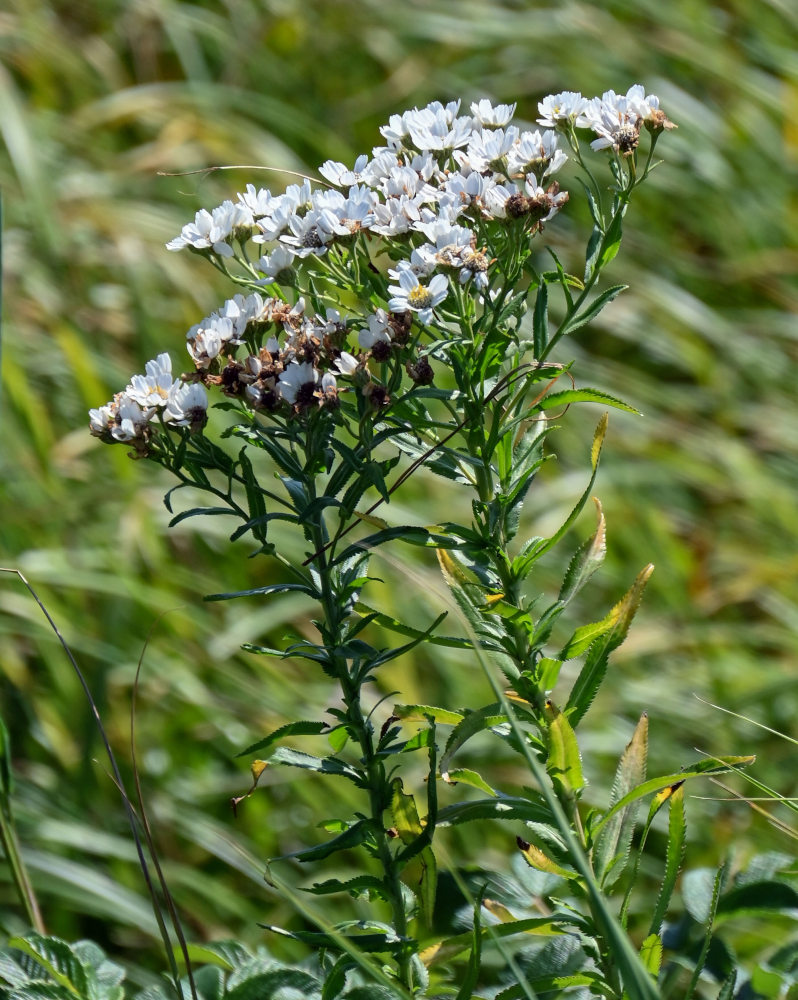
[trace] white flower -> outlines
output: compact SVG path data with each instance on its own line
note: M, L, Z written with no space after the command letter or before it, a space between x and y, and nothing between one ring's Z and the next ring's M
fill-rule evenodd
M344 376L349 376L353 375L359 366L358 359L346 351L342 351L338 358L332 366L335 371Z
M257 268L265 277L260 279L260 283L265 285L278 281L282 284L290 284L293 277L293 269L294 255L288 247L279 244L270 255L261 257L257 264Z
M474 102L469 106L474 117L481 125L488 126L505 126L512 118L516 108L516 104L508 105L500 104L493 107L488 99L483 99L478 102Z
M412 131L420 132L426 129L431 131L448 132L454 122L459 109L459 101L451 102L445 107L438 101L430 103L426 108L420 110L416 108L407 111L400 115L391 115L388 125L381 127L380 131L387 141L390 149L398 149L405 145L404 140L410 136ZM419 148L433 148L424 146Z
M399 280L399 275L403 270L408 269L418 277L427 277L434 272L438 263L435 248L428 244L420 248L416 248L412 251L410 260L400 260L395 269L389 269L388 273L390 278L394 280Z
M389 316L385 310L378 308L368 319L368 328L359 330L358 341L360 347L366 350L371 350L377 342L390 344L392 340L392 332L389 322Z
M578 121L578 125L590 127L599 137L591 142L591 148L597 151L610 148L625 155L631 154L638 144L641 121L640 116L625 95L616 95L613 90L603 93L602 98L595 98L590 102Z
M123 442L129 442L139 439L144 439L147 433L149 421L156 412L155 408L144 409L134 400L122 392L117 398L118 402L115 424L111 429L111 434L116 441Z
M519 142L512 150L509 157L509 170L512 177L532 172L544 176L548 176L558 171L568 159L567 155L558 148L559 136L554 130L539 131L522 133Z
M587 106L588 100L579 93L566 91L555 95L549 95L538 104L538 109L541 117L537 120L538 124L550 127L561 127L561 123L574 122Z
M371 227L373 231L385 236L394 236L409 231L421 218L421 210L419 204L413 199L405 195L395 198L388 198L384 204L375 204L374 211L376 221Z
M187 335L187 349L195 364L198 368L207 369L213 359L220 355L224 347L233 337L233 324L229 318L220 318L214 315L191 328Z
M156 359L147 362L145 367L146 375L133 375L126 391L127 396L135 401L143 408L165 406L173 381L171 365L171 359L168 353L162 353Z
M274 197L268 189L255 189L254 185L248 183L245 194L238 193L238 200L252 213L253 219L257 220L272 214L278 199Z
M310 363L306 362L299 363L292 360L280 375L277 384L277 389L282 397L288 404L293 406L299 400L300 404L310 402L306 397L312 395L318 381L318 373Z
M302 217L295 215L290 216L288 223L293 235L289 236L284 235L279 238L290 247L295 256L302 258L311 255L321 256L326 252L335 235L336 220L334 215L327 209L315 209Z
M319 168L319 173L337 187L348 187L363 182L363 175L370 161L366 154L362 154L356 160L353 168L349 168L344 164L336 161L328 160Z
M90 422L90 432L93 436L100 437L106 437L110 434L115 424L118 411L118 396L115 399L98 408L93 408L89 410Z
M483 250L468 248L461 256L461 267L459 278L460 284L465 284L469 279L473 279L474 286L481 292L487 288L489 281L487 270L491 262Z
M457 160L464 166L468 166L470 170L482 173L489 170L506 174L508 169L507 162L508 155L521 134L516 126L510 126L505 130L487 131L473 135L464 154L456 154Z
M448 296L448 283L446 277L441 274L436 274L430 281L428 286L424 286L409 268L401 271L398 276L400 284L396 286L389 286L389 291L392 295L387 307L393 312L400 313L409 310L417 312L422 323L428 323L432 317L433 309Z
M177 380L172 387L164 414L164 418L168 424L181 427L189 427L193 430L197 430L204 426L207 419L208 396L204 386L199 383L183 383Z
M233 257L233 251L227 241L232 238L249 233L255 224L251 210L243 203L236 204L228 200L209 213L203 209L196 213L194 224L185 224L180 235L165 245L167 249L176 251L189 246L198 250L211 249L220 256Z

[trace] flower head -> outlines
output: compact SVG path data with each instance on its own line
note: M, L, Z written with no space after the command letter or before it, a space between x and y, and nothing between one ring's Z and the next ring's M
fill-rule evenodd
M409 267L398 272L399 285L389 286L389 291L392 295L388 305L390 311L400 313L408 310L418 313L421 323L429 323L432 317L433 309L446 298L448 291L448 283L446 277L441 274L437 274L432 278L427 286L423 285Z

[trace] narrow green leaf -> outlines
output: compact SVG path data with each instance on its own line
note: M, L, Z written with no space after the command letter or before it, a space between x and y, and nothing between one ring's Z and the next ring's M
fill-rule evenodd
M481 928L481 936L486 939L486 945L493 938L501 939L523 933L528 934L543 934L547 936L553 933L559 933L556 926L565 920L560 916L545 916L516 920ZM436 943L425 948L419 955L426 966L431 967L447 962L466 951L473 943L473 932L467 932L449 938L445 938Z
M586 387L579 389L567 389L545 395L536 405L535 410L547 410L581 402L595 402L632 413L639 414L638 410L614 396L601 390Z
M546 768L555 785L559 787L564 797L573 800L585 785L578 744L574 731L566 717L552 701L546 701L545 712L548 722L547 732L548 754Z
M289 723L275 730L263 739L252 744L235 756L239 757L245 756L268 748L286 736L297 735L319 735L325 732L329 727L326 722L302 721Z
M458 749L469 739L480 732L484 732L507 721L507 716L500 711L500 706L497 702L472 712L468 713L450 734L440 760L440 774L446 778L450 761Z
M358 602L355 606L357 613L370 615L375 622L393 632L413 638L426 637L425 640L435 645L439 645L451 648L469 649L474 647L470 639L453 636L430 635L427 631L408 625L390 616L374 610L362 602Z
M584 283L589 282L593 274L600 253L603 236L603 229L597 222L593 228L587 244L586 251L584 275Z
M557 600L565 605L578 593L602 563L606 553L606 525L601 504L597 497L593 497L597 510L597 528L593 535L575 553L569 565Z
M451 725L456 725L464 719L464 713L449 710L427 705L406 705L394 704L392 714L401 720L416 720L423 721L430 717L438 724Z
M599 460L608 424L608 416L606 412L600 420L595 431L591 448L591 476L585 490L565 521L555 533L549 539L543 539L525 553L518 571L526 575L534 562L556 545L570 528L581 512L589 497L596 478Z
M352 766L334 757L321 758L287 747L279 747L269 759L269 765L278 765L291 766L309 770L319 773L346 777L358 784L364 779L361 772Z
M609 810L593 828L594 837L598 834L599 830L620 810L636 799L678 784L690 779L703 776L722 773L749 765L755 761L755 756L726 756L717 758L706 758L696 763L683 771L665 776L649 779L625 796Z
M183 521L192 517L204 515L208 516L231 515L236 515L235 511L227 507L196 507L179 513L169 521L169 527L173 527Z
M350 935L343 935L345 943L354 950L370 953L395 952L405 947L406 942L390 931L376 933L361 933ZM316 949L321 948L341 950L343 946L336 936L322 932L290 931L273 925L259 924L259 926L271 932L309 945ZM253 995L252 1000L262 1000L263 994ZM227 993L226 998L232 995Z
M477 984L481 963L482 942L481 923L481 910L484 891L484 886L474 901L473 916L472 944L466 969L459 987L455 1000L472 1000L473 991Z
M565 711L572 725L576 727L592 703L606 672L610 653L620 646L626 637L631 622L640 604L645 586L653 570L654 566L650 564L641 571L632 587L614 607L608 616L612 622L612 626L590 647L586 660L569 696Z
M450 769L448 773L447 782L452 785L462 783L478 789L492 796L497 796L498 794L482 777L479 773L470 769L458 768L456 769Z
M304 888L303 891L316 895L327 895L345 892L355 896L367 891L385 894L385 887L382 879L369 875L359 875L347 880L329 879L321 883L315 883L310 887Z
M686 821L684 805L684 785L679 785L669 798L669 827L665 869L663 880L650 926L650 933L659 935L661 930L683 861L686 837Z
M368 823L364 820L360 820L336 837L314 847L305 849L275 858L270 859L270 864L279 861L294 859L302 862L306 862L322 860L337 852L355 847L364 842L368 835L369 831Z
M571 637L558 655L559 660L565 661L582 655L588 650L595 640L607 633L615 625L615 619L612 612L602 620L576 629Z
M572 333L593 321L606 306L629 286L620 284L606 290L595 298L585 309L578 313L565 323L560 337Z
M236 598L260 595L266 595L287 592L299 592L319 601L320 596L316 590L308 584L292 583L279 583L257 588L234 592L205 595L204 600L210 602L230 600Z
M737 970L733 970L726 979L722 985L718 995L717 1000L730 1000L734 997L737 978Z
M454 803L441 809L438 814L438 826L452 826L467 822L486 819L505 820L523 820L528 822L549 823L552 817L546 808L524 798L499 795L491 798Z
M615 884L625 868L627 863L637 814L640 803L638 799L615 814L602 830L594 847L594 869L601 885L609 887ZM648 715L643 713L631 739L620 758L610 796L610 806L614 805L627 794L645 781L648 745Z

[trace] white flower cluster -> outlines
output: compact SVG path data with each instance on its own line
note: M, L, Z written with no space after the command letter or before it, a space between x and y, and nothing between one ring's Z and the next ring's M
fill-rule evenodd
M618 95L611 89L598 98L588 99L575 92L565 92L547 97L538 104L540 116L538 123L550 128L561 128L571 126L592 129L598 137L591 142L591 148L597 151L610 148L624 155L630 155L638 145L641 126L645 125L650 131L655 132L676 127L659 107L659 99L653 95L646 95L643 85L635 84L623 95Z
M460 223L512 218L534 210L534 223L549 221L568 199L555 182L543 181L553 176L567 160L555 130L523 131L509 124L515 105L493 106L486 100L472 104L470 115L459 115L459 102L433 104L393 116L381 130L386 144L358 157L353 167L329 160L318 169L329 187L313 189L310 182L291 186L280 195L249 185L235 203L228 201L211 212L203 210L166 247L172 251L187 248L228 257L234 254L232 243L249 239L258 244L273 244L271 252L262 256L258 264L263 284L272 283L304 257L324 255L336 241L346 241L363 231L390 239L421 232L430 242L420 247L419 261L398 262L397 273L410 268L417 278L429 277L435 269L457 271L462 284L472 280L480 291L487 287L487 262L480 257L475 234ZM396 292L409 310L423 313L428 322L431 301L440 302L441 282L431 292L419 281L410 289L397 278L401 290L423 289L408 297ZM541 193L528 208L520 200L529 189Z
M159 419L172 427L188 427L195 431L204 426L207 416L208 397L204 386L198 383L187 383L179 379L173 380L170 355L163 353L146 364L146 374L135 374L124 391L116 394L110 402L99 408L90 410L90 431L94 435L110 442L132 443L140 453L146 451L150 422Z
M539 129L523 130L511 123L516 105L492 105L487 99L470 104L470 113L460 115L460 102L434 103L395 115L380 129L385 143L358 157L352 167L329 160L318 169L324 182L292 184L281 195L249 185L244 192L209 212L202 209L166 247L171 250L191 249L225 268L235 260L245 272L242 284L271 291L273 298L256 291L236 295L187 331L187 347L195 372L173 382L169 357L163 353L107 405L91 412L91 432L107 441L135 442L138 451L145 453L151 420L196 430L205 425L207 402L205 387L213 385L258 409L300 412L312 406L337 406L337 378L352 377L377 409L389 401L367 366L370 358L381 364L396 355L414 381L428 383L433 374L427 358L410 356L412 319L424 325L447 318L439 310L452 294L451 278L485 306L495 294L492 252L500 256L506 230L518 226L529 237L555 216L569 198L553 178L569 158L559 144L563 137L576 150L575 128L590 128L597 136L591 147L627 155L634 151L643 124L653 133L672 126L660 109L658 99L636 84L623 96L610 91L591 101L572 91L550 96L539 103ZM336 268L349 267L349 255L380 276L382 287L361 312L346 320L333 308L324 317L306 314L305 296L317 294L318 280L327 281ZM384 275L377 266L385 249L394 264ZM347 342L350 331L357 331L357 348Z

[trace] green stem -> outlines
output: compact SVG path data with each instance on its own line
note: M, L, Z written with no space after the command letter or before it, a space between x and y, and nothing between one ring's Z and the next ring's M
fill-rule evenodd
M0 844L8 861L12 880L24 909L29 925L39 933L45 935L46 931L36 897L21 855L19 844L11 812L10 803L0 803Z
M383 763L375 753L373 725L363 711L360 698L361 686L358 677L351 672L346 657L334 651L341 645L344 612L334 585L331 564L334 559L334 545L327 550L327 534L323 527L320 515L320 523L308 526L308 534L317 554L315 564L321 583L321 601L325 618L325 632L323 638L330 655L330 661L340 682L343 700L347 710L348 728L362 750L361 762L367 779L372 833L375 841L377 857L383 869L383 886L391 909L393 930L404 942L408 937L408 927L398 867L384 824L383 816L390 803L390 787ZM412 947L407 943L402 946L397 958L399 980L413 993ZM315 494L314 485L310 477L307 484L308 494Z
M603 269L600 267L596 267L579 295L568 308L565 316L537 360L541 363L549 356L553 349L566 332L571 320L576 316L595 285ZM608 224L603 235L598 259L600 260L607 246L607 234L611 231L615 218L624 214L628 205L631 188L618 196L618 203Z

